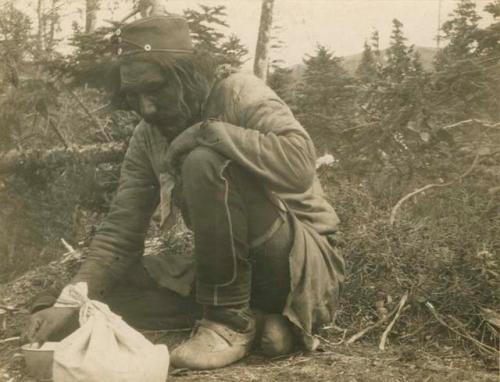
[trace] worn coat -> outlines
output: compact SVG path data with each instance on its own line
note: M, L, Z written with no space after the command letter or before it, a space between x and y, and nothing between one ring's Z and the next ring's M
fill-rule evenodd
M306 347L314 348L312 333L317 327L331 321L338 302L338 292L344 278L344 262L336 248L330 245L329 239L337 231L338 219L336 213L324 198L322 189L315 172L315 153L311 139L283 101L261 81L252 75L233 74L216 82L205 105L204 115L208 121L201 133L197 143L210 148L243 166L260 180L276 205L292 215L294 242L290 255L291 290L283 313L301 330ZM151 216L159 204L162 214L162 219L168 227L175 215L171 195L175 180L165 167L164 159L170 143L155 128L142 121L134 131L122 167L119 187L109 213L91 243L86 260L73 281L87 281L91 295L99 296L112 286L143 253L144 240ZM183 294L189 293L193 279L185 268L191 267L189 262L182 264L172 261L167 257L151 259L150 267L152 275L160 284Z

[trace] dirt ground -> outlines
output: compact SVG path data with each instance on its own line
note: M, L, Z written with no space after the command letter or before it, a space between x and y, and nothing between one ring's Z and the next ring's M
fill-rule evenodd
M229 367L213 371L195 372L184 370L170 370L169 381L185 382L200 381L264 381L300 382L313 381L324 382L328 381L351 382L404 382L408 381L423 382L452 382L456 381L471 382L500 382L500 359L486 361L471 351L467 344L460 341L435 322L428 322L425 326L432 326L434 335L418 335L418 331L407 333L395 331L389 337L388 345L385 351L378 350L379 332L373 332L350 345L344 343L345 335L334 329L323 330L320 334L321 343L317 351L310 353L299 352L277 359L268 359L261 355L258 350L244 360ZM29 376L20 349L18 340L3 342L9 338L15 338L21 334L29 316L27 309L33 296L42 291L56 286L69 277L68 266L54 263L29 272L8 284L0 285L0 305L6 307L10 306L13 310L0 318L0 382L34 382L35 380ZM166 331L162 332L143 332L152 342L165 344L171 349L188 336L188 331L178 332Z
M178 381L288 381L326 381L371 382L424 381L428 382L449 381L493 382L499 380L498 373L491 373L483 370L476 364L462 355L442 356L422 353L418 355L418 359L410 361L404 360L404 353L409 349L395 348L388 352L381 354L373 347L361 345L349 348L343 346L331 351L320 352L310 355L296 354L281 360L270 361L256 356L249 357L245 362L232 367L212 372L192 373L175 375L171 380Z
M180 382L203 381L272 381L295 382L316 381L320 382L333 381L358 382L404 382L408 381L423 382L453 381L476 382L500 382L498 364L486 366L483 362L459 348L441 344L433 340L428 343L401 345L390 345L386 351L379 351L376 345L367 341L348 345L335 345L325 339L317 352L311 353L298 352L278 359L268 359L259 354L258 350L253 354L235 365L218 370L198 372L170 369L169 380ZM34 382L35 380L29 376L17 342L0 344L0 382ZM172 348L188 334L148 333L146 334L153 342L170 344Z

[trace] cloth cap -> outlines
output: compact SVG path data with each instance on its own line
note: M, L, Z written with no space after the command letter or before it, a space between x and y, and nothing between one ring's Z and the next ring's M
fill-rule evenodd
M149 52L186 53L193 53L193 47L187 22L185 18L177 15L170 15L166 16L156 16L146 17L125 25L115 30L113 40L118 45L116 53L120 55Z

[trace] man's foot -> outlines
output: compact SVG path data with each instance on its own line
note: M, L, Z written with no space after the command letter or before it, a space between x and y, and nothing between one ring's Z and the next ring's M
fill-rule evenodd
M248 354L251 348L255 335L255 321L253 317L249 317L244 331L235 330L227 325L206 318L198 322L193 331L191 338L173 350L171 354L171 363L174 368L185 368L193 370L201 370L218 368L226 366L239 360Z

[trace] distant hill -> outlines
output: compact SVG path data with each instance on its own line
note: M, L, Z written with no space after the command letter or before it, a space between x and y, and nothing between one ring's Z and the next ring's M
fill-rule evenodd
M436 48L424 47L415 47L415 49L420 55L420 59L425 70L432 71L433 69L433 61L436 54L437 50ZM352 75L354 75L357 67L358 66L362 56L362 53L342 57L343 61L342 62L343 67ZM293 71L293 75L294 79L298 81L302 75L304 71L304 64L299 64L292 67ZM386 50L382 50L382 56L385 57Z
M433 62L437 49L428 47L415 47L415 50L419 53L422 64L425 70L432 71L433 69ZM349 73L353 75L356 69L360 62L363 53L353 55L343 57L343 66ZM382 57L385 57L386 49L382 51Z

